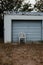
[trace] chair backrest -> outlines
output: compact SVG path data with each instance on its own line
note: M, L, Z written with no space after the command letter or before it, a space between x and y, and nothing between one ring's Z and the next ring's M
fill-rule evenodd
M25 38L26 36L24 32L20 32L19 35L20 38L24 38L23 37Z

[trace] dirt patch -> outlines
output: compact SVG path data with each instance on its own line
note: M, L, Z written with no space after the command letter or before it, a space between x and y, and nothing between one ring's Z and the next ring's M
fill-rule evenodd
M7 44L0 44L0 65L43 65L43 44L25 44L21 45Z

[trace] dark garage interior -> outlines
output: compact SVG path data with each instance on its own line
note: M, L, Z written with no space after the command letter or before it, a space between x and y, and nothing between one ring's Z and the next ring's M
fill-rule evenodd
M0 19L0 42L3 42L4 36L4 23L2 19Z

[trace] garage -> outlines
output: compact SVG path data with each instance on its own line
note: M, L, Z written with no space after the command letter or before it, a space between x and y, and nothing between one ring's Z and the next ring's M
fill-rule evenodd
M42 29L41 31L42 21L40 20L12 20L12 34L11 39L12 37L12 42L18 42L19 40L19 34L20 32L24 32L26 36L26 42L31 41L40 41L42 38Z
M25 39L25 42L29 42L32 41L30 42L35 41L33 42L37 41L35 42L42 41L43 41L43 13L38 12L40 13L36 12L35 13L33 12L16 12L18 13L14 12L6 12L4 15L4 43L12 43L19 42L20 40L20 39L24 41ZM22 32L22 37L21 35ZM21 41L21 42L22 42L23 41Z

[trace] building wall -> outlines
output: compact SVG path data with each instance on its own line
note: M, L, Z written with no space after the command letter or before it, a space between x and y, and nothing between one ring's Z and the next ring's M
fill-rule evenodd
M10 42L11 42L11 18L10 20L9 16L4 16L4 41L5 43Z
M33 16L21 15L4 15L4 41L5 43L9 42L10 44L11 40L11 21L14 20L43 20L43 17L43 16ZM42 41L43 39L43 21L42 22Z

